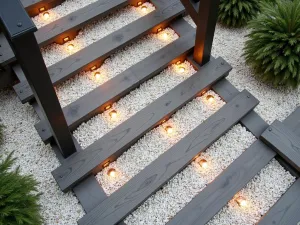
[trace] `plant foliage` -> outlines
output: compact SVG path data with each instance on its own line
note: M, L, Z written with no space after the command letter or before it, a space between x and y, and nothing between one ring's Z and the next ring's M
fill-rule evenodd
M247 24L247 22L254 18L257 14L259 11L259 0L220 0L219 13L219 17L218 15L219 22L227 26L232 27L241 27Z
M262 12L258 17L249 23L249 28L252 28L250 34L248 35L249 39L244 48L246 60L256 70L257 74L261 76L264 81L271 82L274 86L283 85L297 87L300 83L300 0L294 1L281 1L276 4L264 3L261 4Z
M39 206L38 204L39 194L34 194L38 192L36 188L37 182L30 176L24 176L19 174L19 169L12 170L13 163L16 162L11 153L7 158L0 163L0 225L38 225L42 224L42 219L39 213Z

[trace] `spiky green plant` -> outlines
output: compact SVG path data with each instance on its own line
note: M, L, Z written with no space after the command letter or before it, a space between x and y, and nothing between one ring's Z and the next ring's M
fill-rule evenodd
M230 27L241 27L247 24L247 22L254 18L257 14L259 11L259 0L220 0L219 10L219 14L218 19L220 23Z
M37 183L32 176L24 176L19 173L19 169L12 170L12 167L15 161L15 158L13 158L11 153L7 158L0 163L0 225L38 225L42 224L42 219L39 213L39 207L38 203L39 195L36 188Z
M282 85L296 87L300 84L300 0L294 1L282 1L277 3L276 5L268 3L261 3L262 13L255 19L249 23L249 27L251 30L245 45L244 52L247 61L255 70L258 75L265 81L271 82L275 86Z

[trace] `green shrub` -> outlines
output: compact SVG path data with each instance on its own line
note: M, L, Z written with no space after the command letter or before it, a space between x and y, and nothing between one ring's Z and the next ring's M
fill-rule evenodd
M248 35L249 39L246 43L244 48L246 60L255 70L258 75L265 81L271 82L274 86L285 85L296 87L300 84L300 0L295 1L282 1L277 3L276 5L268 3L262 3L262 13L255 19L249 23L250 34Z
M254 18L257 14L259 11L259 0L220 0L219 13L219 14L218 18L220 23L230 27L241 27L247 24L247 22Z
M12 158L12 154L10 154L5 160L0 163L0 225L38 225L42 224L42 220L39 211L39 206L37 202L39 198L39 194L35 194L37 190L36 189L37 182L30 176L23 176L19 174L19 169L13 170L11 168L16 160Z

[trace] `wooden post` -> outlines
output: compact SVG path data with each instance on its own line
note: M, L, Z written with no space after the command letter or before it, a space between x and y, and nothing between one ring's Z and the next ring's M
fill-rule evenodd
M212 45L214 36L215 28L217 22L219 3L220 0L201 0L198 14L199 16L199 20L197 26L196 38L194 52L194 59L198 64L203 65L207 63L210 59Z
M34 34L37 29L28 15L20 1L21 0L0 0L0 25L6 36L27 79L44 116L48 123L55 140L60 149L62 154L65 158L76 152L76 149L70 132L67 125L64 115L57 97L41 53Z

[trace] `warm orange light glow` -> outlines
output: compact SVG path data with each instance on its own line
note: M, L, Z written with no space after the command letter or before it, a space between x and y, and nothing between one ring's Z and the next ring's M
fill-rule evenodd
M213 103L214 101L214 96L210 95L206 95L208 96L206 98L209 103Z
M100 72L96 72L95 71L94 76L96 80L100 80L101 78L101 73Z
M167 126L165 129L168 134L172 134L173 132L173 128L171 126Z
M181 63L180 59L179 61L176 62L176 65L180 65Z
M142 6L141 9L143 12L147 12L147 6Z
M161 32L162 30L161 26L160 28L158 28L157 32Z
M45 7L41 7L39 10L39 12L41 12L45 11Z
M49 12L45 12L43 15L43 17L46 21L47 20L51 17L50 16Z
M117 111L114 110L109 113L109 114L111 118L111 119L115 119L117 116Z
M240 196L235 199L235 200L240 207L244 207L247 206L247 202L245 198L241 196Z
M67 48L68 48L69 51L72 51L74 49L74 45L73 44L69 44Z
M142 5L142 1L141 1L137 3L138 6Z
M166 33L163 34L163 39L167 40L169 37L170 36Z
M111 105L109 105L105 107L105 110L107 110L111 108Z
M65 42L67 42L71 39L68 37L67 37L63 38L64 43Z
M97 69L97 66L93 66L93 68L92 66L90 70L93 71Z
M116 177L117 173L115 169L113 168L112 168L108 170L107 175L111 177Z
M199 165L203 168L205 169L208 168L208 164L207 160L203 159L202 158L199 162Z
M180 73L184 73L185 72L185 68L181 66L180 68L179 66L179 71Z

